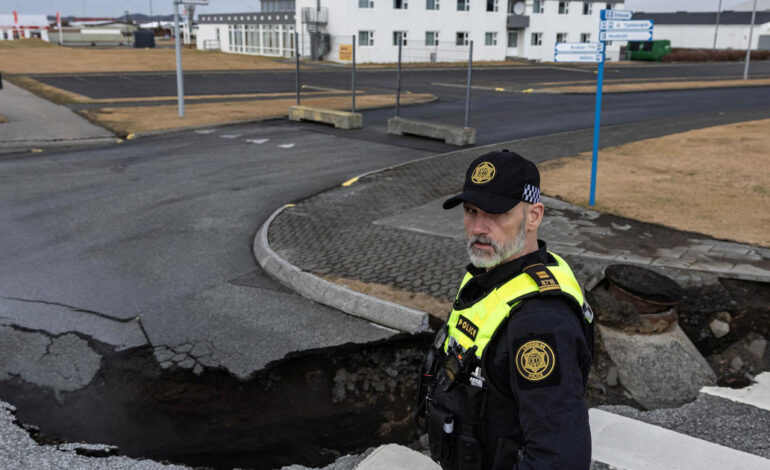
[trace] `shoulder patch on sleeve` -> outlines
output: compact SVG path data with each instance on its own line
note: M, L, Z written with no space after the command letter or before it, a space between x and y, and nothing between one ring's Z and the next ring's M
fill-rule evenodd
M519 386L523 389L555 385L560 382L559 362L554 335L543 334L521 338L514 343L516 375Z
M561 288L556 279L548 268L543 263L538 263L525 267L522 271L531 277L537 285L540 292L560 291Z

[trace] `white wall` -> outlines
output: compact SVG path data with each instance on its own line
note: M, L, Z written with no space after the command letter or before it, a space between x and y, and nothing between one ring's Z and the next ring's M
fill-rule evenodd
M527 0L525 15L530 16L530 28L519 29L519 48L507 49L507 12L508 0L499 0L498 12L486 12L486 0L471 0L470 11L457 11L457 0L439 0L439 10L427 10L425 0L408 0L408 8L404 10L393 9L393 0L374 0L374 8L358 8L358 0L322 0L321 6L329 9L327 31L332 37L332 48L325 60L339 61L339 44L351 44L351 36L361 31L374 31L375 39L373 46L358 45L356 58L358 63L377 62L384 63L397 61L398 47L393 45L393 30L407 31L407 43L402 52L402 60L406 62L429 61L431 51L435 52L437 61L467 61L468 46L455 46L456 32L468 31L470 40L474 41L474 61L503 61L508 54L544 61L552 61L557 33L566 32L568 42L579 42L581 33L591 33L590 41L597 41L600 13L605 3L593 3L592 15L582 15L583 1L570 1L568 14L558 15L558 0L547 0L543 14L532 14L532 0ZM303 37L302 43L307 50L309 42L307 31L303 29L301 12L303 7L316 8L316 0L297 0L297 27ZM425 31L439 31L439 47L425 45ZM608 47L607 55L609 60L617 60L622 42L616 42ZM492 46L484 45L486 32L497 32L497 44ZM543 32L542 46L532 46L531 43L531 32ZM623 3L615 3L615 9L623 9Z
M712 48L714 43L715 25L656 25L654 29L654 39L667 39L671 41L671 46L677 48ZM717 37L717 49L747 49L750 26L741 25L719 25ZM751 49L757 49L760 34L767 34L770 29L770 22L763 25L754 25Z

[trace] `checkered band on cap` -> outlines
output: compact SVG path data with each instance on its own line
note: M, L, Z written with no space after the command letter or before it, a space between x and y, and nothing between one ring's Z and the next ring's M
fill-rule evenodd
M521 198L524 201L531 203L536 203L540 202L540 189L530 184L526 184Z

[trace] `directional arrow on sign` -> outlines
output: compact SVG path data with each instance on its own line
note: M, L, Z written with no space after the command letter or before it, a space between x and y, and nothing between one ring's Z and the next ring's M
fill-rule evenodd
M632 19L633 15L633 11L629 10L601 10L600 15L601 20L628 20Z
M601 52L603 49L603 43L596 42L594 43L557 43L555 48L555 52L569 53L594 52Z
M600 31L600 41L651 41L653 37L653 32L650 30L646 30L642 31Z
M654 26L654 20L645 20L625 21L609 20L600 22L600 30L651 30Z
M573 62L594 63L598 63L602 61L602 53L594 54L564 53L556 53L554 60L556 62Z

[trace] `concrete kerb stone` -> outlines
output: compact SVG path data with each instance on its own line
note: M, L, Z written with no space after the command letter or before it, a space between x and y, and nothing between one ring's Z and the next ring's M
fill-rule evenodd
M296 105L298 106L291 106L288 111L288 118L292 121L309 121L333 124L335 128L344 129L357 129L362 127L363 123L362 114L353 112Z
M303 271L286 261L270 248L268 241L268 229L273 220L284 210L285 206L275 211L262 226L254 237L253 252L258 263L269 274L308 299L340 310L347 313L403 332L418 333L429 329L427 313L363 294L320 278L310 273Z
M476 128L456 126L437 122L403 118L397 117L388 119L387 130L389 134L400 135L408 134L437 139L442 139L448 144L458 146L474 145L476 141Z

